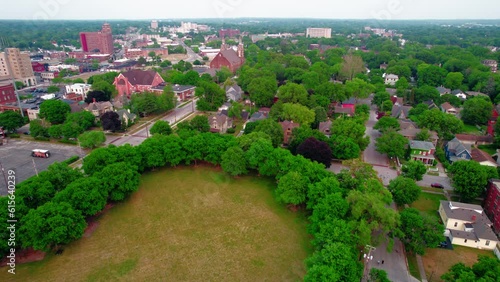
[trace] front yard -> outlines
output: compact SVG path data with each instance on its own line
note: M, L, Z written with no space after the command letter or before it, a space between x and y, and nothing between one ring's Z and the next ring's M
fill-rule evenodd
M422 191L418 200L411 204L410 206L419 210L422 212L435 217L439 217L438 215L438 211L440 203L440 200L446 200L445 196L441 194L426 193L425 191Z

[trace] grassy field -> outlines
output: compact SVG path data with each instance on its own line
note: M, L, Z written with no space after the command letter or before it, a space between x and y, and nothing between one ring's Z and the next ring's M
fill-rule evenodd
M429 215L436 217L438 217L438 211L440 203L440 200L446 200L446 196L437 194L426 193L423 191L420 195L419 199L410 205L410 206L419 210Z
M98 220L99 225L93 233L67 246L62 255L48 255L43 261L18 265L16 277L6 274L6 268L0 269L0 281L300 281L305 274L304 260L312 251L306 231L306 221L300 213L293 213L275 202L272 193L275 183L271 180L254 177L244 177L233 179L216 169L207 167L185 167L173 169L161 169L143 176L140 189L127 202L116 205Z
M494 255L492 251L482 250L454 245L452 250L438 248L432 249L426 249L426 254L422 258L428 281L441 281L440 277L449 270L450 267L457 263L461 262L468 266L472 266L477 260L478 255L484 255L493 257Z
M407 253L407 258L410 275L411 275L419 280L421 280L421 275L419 270L417 261L416 256L415 254L411 254Z

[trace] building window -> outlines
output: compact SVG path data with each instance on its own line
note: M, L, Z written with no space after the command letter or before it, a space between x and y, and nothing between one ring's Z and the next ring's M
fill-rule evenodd
M465 238L464 243L467 243L467 239L466 240Z
M454 227L457 227L458 223L459 222L455 222Z
M490 241L488 239L485 244L487 246L491 245L490 244Z

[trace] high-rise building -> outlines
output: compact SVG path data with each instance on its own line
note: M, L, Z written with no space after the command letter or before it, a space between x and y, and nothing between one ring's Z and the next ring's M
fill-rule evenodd
M156 20L152 20L151 23L151 28L154 29L158 29L158 21Z
M306 37L311 38L331 38L331 28L307 28L306 33Z
M31 61L30 57L28 53L20 52L19 48L5 48L5 52L0 53L0 80L7 79L12 79L23 82L24 85L31 86L36 85L36 79L32 68Z
M102 27L101 31L95 32L80 32L80 39L83 51L86 52L95 52L103 54L113 54L114 50L113 46L112 31L110 26L108 23L104 23Z

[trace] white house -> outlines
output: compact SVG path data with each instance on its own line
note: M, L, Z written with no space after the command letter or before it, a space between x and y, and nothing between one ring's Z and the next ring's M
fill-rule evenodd
M449 237L452 243L452 244L464 246L472 248L494 250L497 245L499 240L493 231L491 222L485 214L481 206L441 200L440 202L439 213L446 230L445 231L445 236Z
M76 83L71 85L66 85L66 94L73 93L84 96L82 97L85 98L86 98L87 94L91 89L91 85L90 84Z
M394 86L399 79L399 76L394 74L386 74L385 77L385 83L386 85L390 85Z

